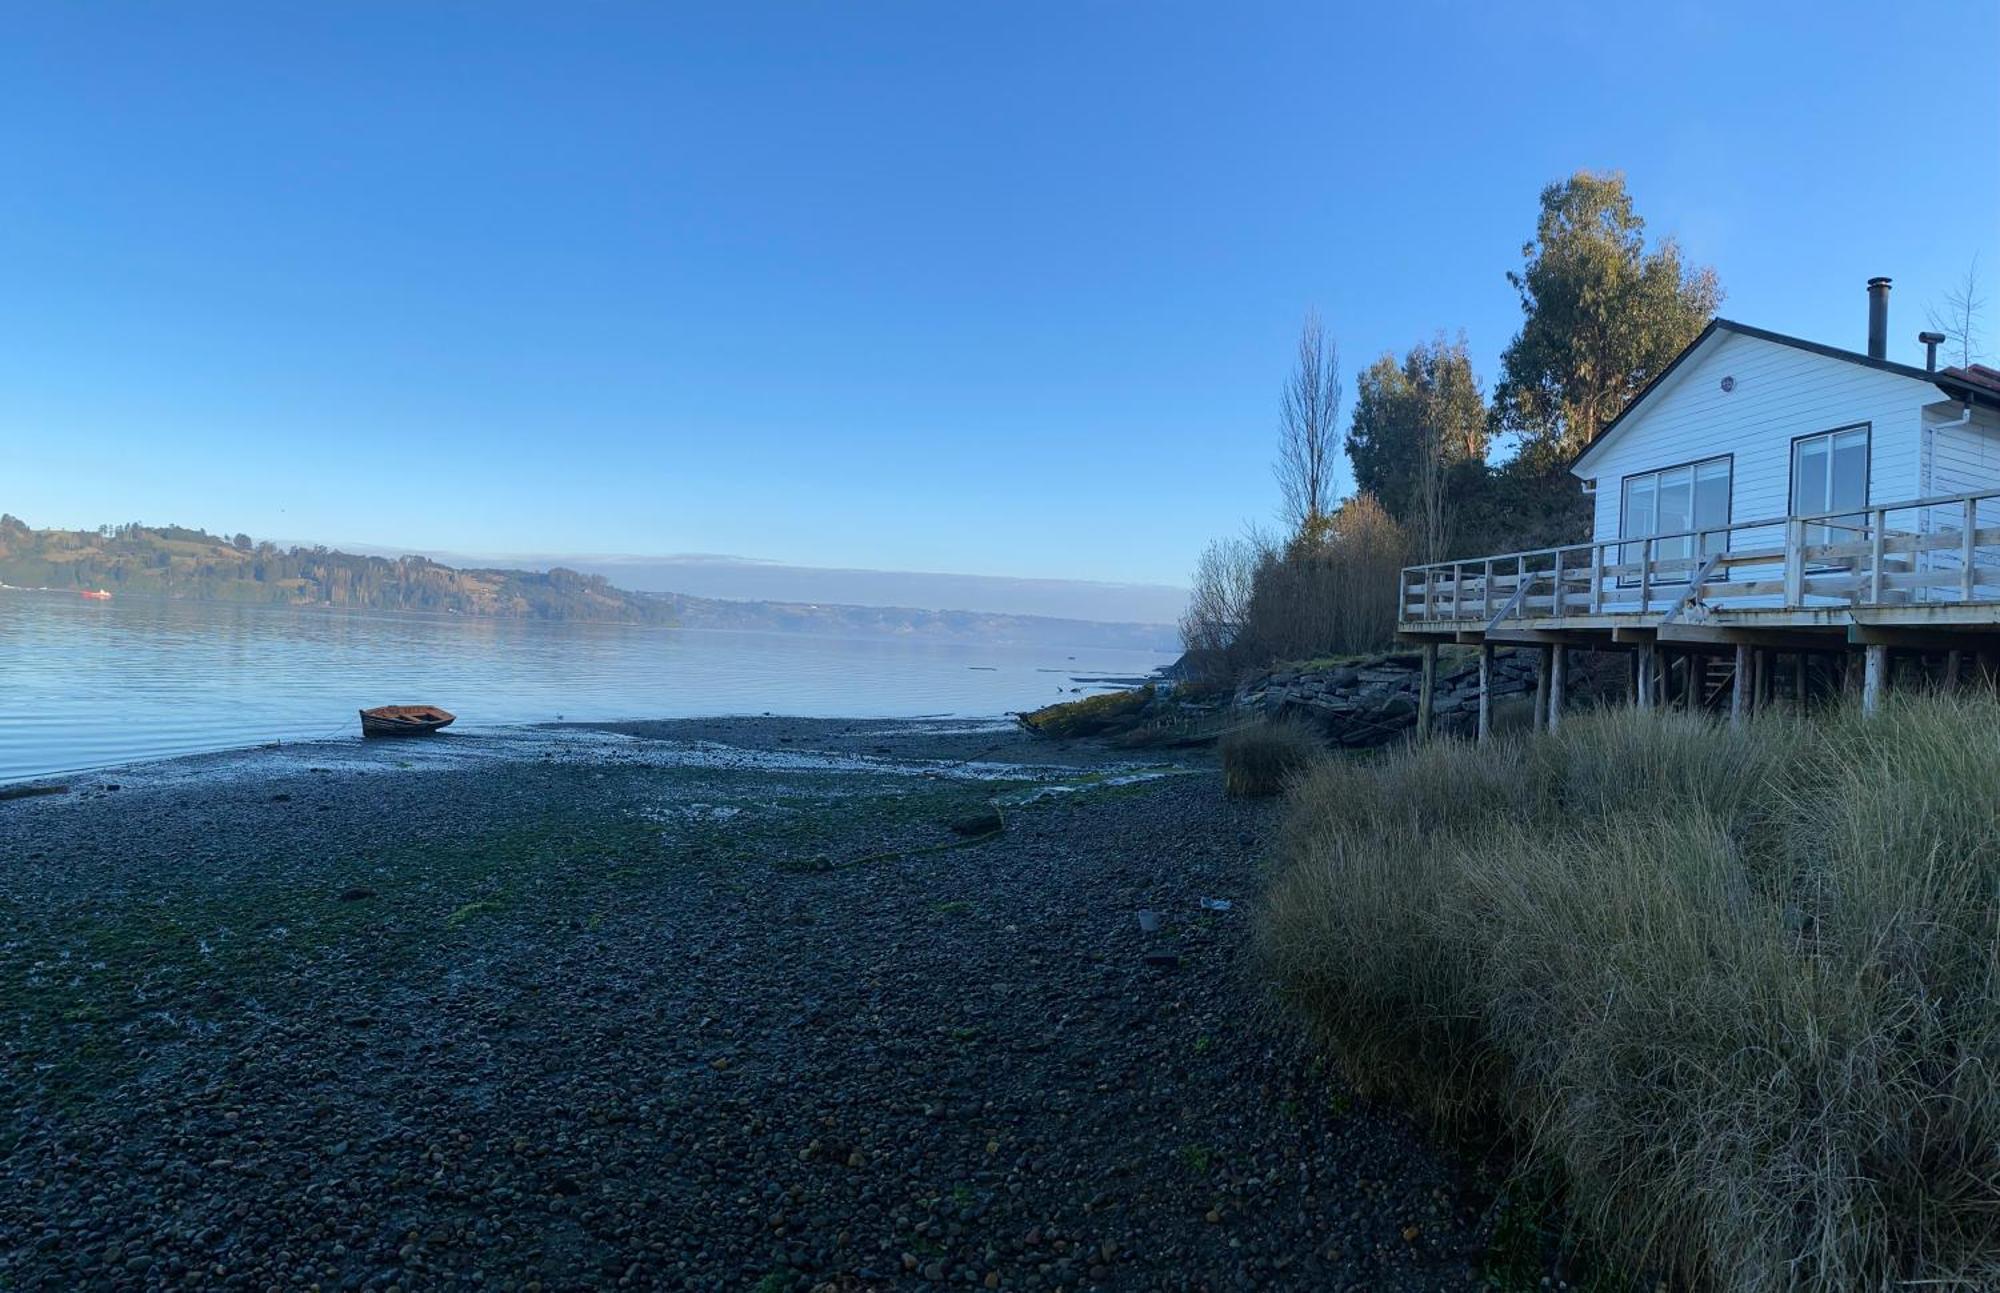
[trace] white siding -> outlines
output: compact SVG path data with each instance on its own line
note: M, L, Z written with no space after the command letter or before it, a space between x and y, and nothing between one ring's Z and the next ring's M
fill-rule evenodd
M1969 423L1953 426L1964 406L1953 403L1939 403L1928 412L1926 428L1925 462L1926 484L1922 492L1928 498L2000 489L2000 418L1988 410L1977 410ZM1920 527L1927 532L1956 533L1964 523L1964 504L1924 508ZM1962 553L1942 548L1925 553L1926 568L1955 572L1963 569ZM2000 526L2000 499L1988 499L1977 502L1975 524L1979 529ZM1975 565L1983 571L2000 570L2000 548L1985 544L1975 550ZM1926 599L1957 600L1947 589L1925 589ZM1992 598L1995 579L1982 574L1980 596ZM1892 526L1904 518L1891 518Z
M1922 492L1928 496L2000 490L2000 417L1981 409L1970 424L1962 426L1939 426L1930 437L1930 478ZM1954 422L1963 405L1950 404L1941 407L1934 420Z
M1602 542L1619 537L1623 477L1723 454L1733 455L1732 520L1738 522L1784 517L1789 510L1791 441L1796 437L1865 422L1871 425L1870 501L1883 504L1922 496L1922 407L1940 396L1931 383L1735 333L1718 332L1704 353L1690 358L1649 403L1579 469L1597 482L1594 538ZM1735 378L1732 392L1719 389L1724 375Z

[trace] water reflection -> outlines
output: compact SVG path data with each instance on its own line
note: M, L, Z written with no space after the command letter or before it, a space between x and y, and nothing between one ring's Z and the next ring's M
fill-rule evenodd
M1050 702L1076 674L1146 672L1165 659L1150 653L1088 649L994 647L762 634L128 600L98 603L52 594L0 592L0 780L233 746L356 733L359 707L398 702L438 703L460 715L456 731L538 721L769 712L813 716L991 715Z

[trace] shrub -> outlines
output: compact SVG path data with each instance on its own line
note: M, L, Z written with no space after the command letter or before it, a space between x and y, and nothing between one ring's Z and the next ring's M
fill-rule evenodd
M1878 1288L1908 1280L1991 1288L2000 1277L2000 1234L1992 1208L2000 1158L2000 804L2000 703L1930 698L1894 705L1872 721L1847 712L1811 725L1771 718L1737 731L1694 717L1613 711L1570 719L1558 734L1419 747L1378 763L1323 762L1297 787L1260 925L1260 944L1284 992L1364 1091L1398 1097L1457 1131L1519 1130L1525 1167L1566 1179L1574 1215L1617 1256L1698 1284L1744 1290Z
M1244 723L1222 735L1219 746L1226 793L1240 797L1258 797L1278 794L1325 753L1319 737L1303 723L1288 718Z
M1155 688L1149 684L1138 689L1108 692L1050 706L1017 716L1018 721L1029 730L1038 734L1060 738L1074 738L1100 735L1126 730L1136 724L1155 696Z
M1347 499L1332 516L1292 538L1281 550L1267 548L1258 562L1243 611L1243 624L1232 641L1231 656L1238 665L1255 666L1275 660L1380 650L1394 642L1397 588L1410 545L1400 526L1369 494Z

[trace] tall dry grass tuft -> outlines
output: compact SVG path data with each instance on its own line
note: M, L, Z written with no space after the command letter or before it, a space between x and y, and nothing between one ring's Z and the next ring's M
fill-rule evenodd
M1325 754L1325 747L1318 735L1302 722L1280 718L1245 723L1226 732L1218 742L1226 793L1239 797L1264 797L1279 794Z
M2000 703L1928 698L1810 724L1770 720L1736 731L1695 718L1615 711L1571 720L1557 736L1422 747L1377 764L1328 763L1298 786L1261 924L1262 947L1285 992L1364 1089L1401 1098L1457 1129L1512 1126L1532 1167L1561 1172L1578 1218L1631 1263L1723 1289L1873 1289L1912 1279L2000 1286Z

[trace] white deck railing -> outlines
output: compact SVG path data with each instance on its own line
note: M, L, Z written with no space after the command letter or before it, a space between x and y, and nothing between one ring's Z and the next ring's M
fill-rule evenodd
M1843 512L1776 518L1646 538L1588 543L1406 567L1399 578L1399 622L1480 622L1493 627L1511 621L1656 612L1672 619L1703 610L2000 601L2000 490L1928 498Z

